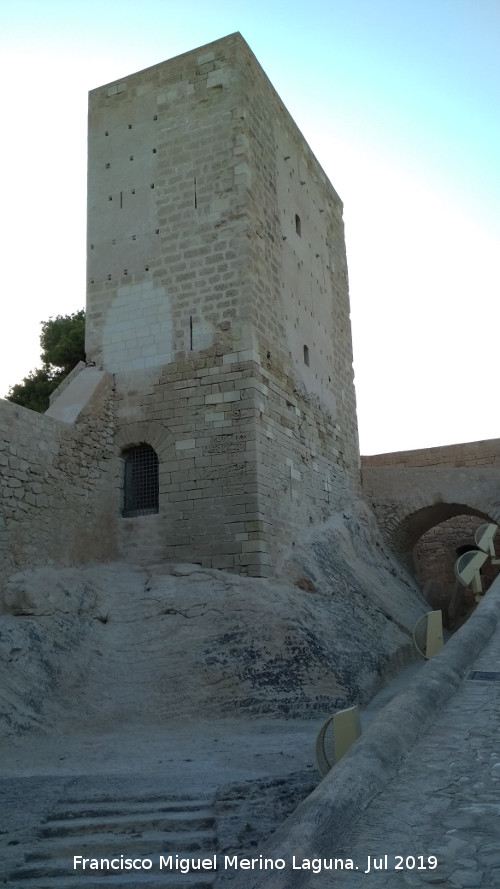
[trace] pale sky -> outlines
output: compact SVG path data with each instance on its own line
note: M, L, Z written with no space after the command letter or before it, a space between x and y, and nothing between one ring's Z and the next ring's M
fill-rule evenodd
M87 91L238 30L246 39L344 202L361 452L365 454L500 437L493 376L500 325L500 0L312 0L308 3L255 0L251 3L159 0L6 0L0 7L0 72L2 79L1 197L0 228L3 262L0 310L0 396L39 364L40 321L83 308L85 301L86 131Z

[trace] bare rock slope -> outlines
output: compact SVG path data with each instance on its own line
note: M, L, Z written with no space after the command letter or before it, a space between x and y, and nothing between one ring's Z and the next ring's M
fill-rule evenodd
M336 516L293 548L294 556L283 565L280 580L246 578L196 565L163 564L139 569L120 563L36 569L12 575L2 591L0 622L0 731L4 737L30 729L85 725L106 729L124 721L158 723L182 716L223 716L236 713L314 717L357 701L365 702L395 669L413 658L411 628L427 607L410 578L383 548L372 515L360 504L352 514Z

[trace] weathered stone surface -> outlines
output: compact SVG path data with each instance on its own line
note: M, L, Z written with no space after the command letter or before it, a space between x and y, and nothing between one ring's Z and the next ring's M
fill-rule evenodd
M61 724L93 723L102 728L124 720L147 720L157 723L173 717L241 712L297 717L315 716L358 701L366 701L396 667L412 659L411 626L426 606L408 579L398 574L394 562L381 550L367 562L374 530L366 513L360 517L336 517L319 537L298 550L294 563L283 568L283 581L246 578L194 565L160 565L138 570L119 563L61 569L43 568L15 575L4 587L3 609L11 612L0 618L1 646L0 670L6 693L2 732L7 733L49 723L56 712ZM295 578L297 572L312 585L306 588Z

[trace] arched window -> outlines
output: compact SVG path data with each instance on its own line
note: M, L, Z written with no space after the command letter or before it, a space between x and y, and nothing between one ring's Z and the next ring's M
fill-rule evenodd
M158 457L154 449L145 442L124 452L124 496L123 517L130 517L158 513L159 507L159 490Z

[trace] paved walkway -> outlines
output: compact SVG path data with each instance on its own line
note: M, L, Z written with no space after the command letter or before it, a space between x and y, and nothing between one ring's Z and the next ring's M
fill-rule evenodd
M418 742L386 788L344 836L341 848L334 851L339 858L352 858L359 871L326 871L310 882L314 889L358 887L365 889L432 886L487 889L500 886L500 682L465 678L460 688L446 705L426 735ZM496 672L500 681L500 626L470 669L475 671ZM373 870L382 864L384 870Z
M252 889L398 889L427 886L490 889L500 885L500 581L496 580L471 618L373 722L349 752L279 830L263 852L267 857L286 863L282 869L252 874L246 881L236 877L234 886Z

